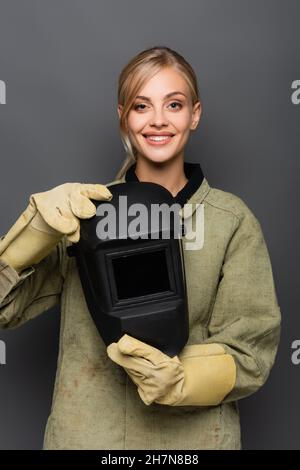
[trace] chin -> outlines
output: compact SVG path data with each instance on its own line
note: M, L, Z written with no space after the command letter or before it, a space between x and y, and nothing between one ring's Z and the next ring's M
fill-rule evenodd
M169 161L173 159L175 155L145 155L144 153L144 157L145 159L154 163L164 163Z

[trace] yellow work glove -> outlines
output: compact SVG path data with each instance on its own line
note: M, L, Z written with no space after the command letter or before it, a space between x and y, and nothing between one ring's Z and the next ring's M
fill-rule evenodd
M47 191L31 195L28 206L5 236L0 242L0 257L16 270L20 271L33 264L37 263L48 254L64 235L72 242L78 242L80 237L80 219L91 218L96 212L96 206L89 200L110 200L113 196L105 185L99 184L66 183Z
M107 354L112 360L124 368L138 388L138 393L145 404L149 405L153 402L174 406L185 405L206 406L219 404L234 387L236 379L236 366L232 355L226 353L222 345L217 343L189 345L185 346L179 355L172 358L155 348L126 334L116 343L111 343L107 348Z

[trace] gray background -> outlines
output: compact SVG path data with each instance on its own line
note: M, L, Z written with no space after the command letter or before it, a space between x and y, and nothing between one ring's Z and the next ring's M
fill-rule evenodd
M203 114L197 132L193 134L185 153L185 160L199 162L210 185L233 193L241 197L260 220L271 257L279 303L283 314L282 336L276 363L265 386L252 396L240 401L243 449L283 449L300 448L298 399L300 387L300 368L291 363L291 342L300 337L299 298L299 137L300 105L292 105L291 98L291 81L299 79L300 3L295 1L247 0L162 1L30 0L25 1L1 0L0 5L0 78L7 84L7 105L0 105L0 234L5 233L25 208L30 194L70 181L106 183L113 179L125 156L119 135L117 112L117 80L122 67L140 50L156 45L166 45L180 52L193 66L198 77L203 106ZM0 449L41 449L44 429L50 409L58 350L59 310L52 309L18 329L0 332L0 338L7 344L7 364L0 366Z

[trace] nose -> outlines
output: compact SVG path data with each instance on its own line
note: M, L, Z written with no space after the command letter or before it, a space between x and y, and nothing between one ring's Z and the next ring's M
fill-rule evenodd
M168 121L164 113L164 111L165 110L157 108L159 109L154 110L153 113L150 123L150 125L156 126L157 127L161 127L165 125L168 125Z

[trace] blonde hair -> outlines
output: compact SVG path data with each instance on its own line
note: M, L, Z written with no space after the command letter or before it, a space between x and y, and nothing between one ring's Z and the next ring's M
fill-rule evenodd
M130 166L136 162L136 150L132 145L128 136L127 123L127 118L137 94L144 84L154 75L164 67L171 66L180 72L185 78L190 90L193 106L200 98L196 74L190 64L177 52L165 46L156 46L142 51L133 58L123 69L120 74L118 82L118 103L123 106L120 118L120 128L121 138L127 155L121 167L116 176L116 180L122 178Z

